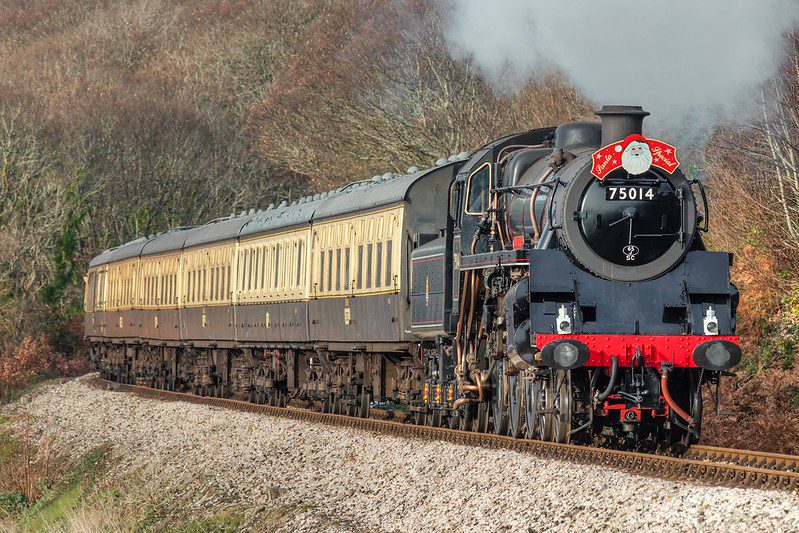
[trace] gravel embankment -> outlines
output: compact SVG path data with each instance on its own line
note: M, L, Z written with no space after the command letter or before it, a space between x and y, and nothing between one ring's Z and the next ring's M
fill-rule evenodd
M283 530L366 530L370 531L459 530L575 530L598 531L658 528L667 531L700 531L799 530L799 496L776 492L710 487L651 479L600 468L539 459L523 454L385 436L176 402L162 402L91 388L85 378L46 388L13 408L31 413L46 430L77 453L109 441L124 455L122 469L144 469L165 488L193 492L196 506L238 504L278 511L282 516L277 526Z

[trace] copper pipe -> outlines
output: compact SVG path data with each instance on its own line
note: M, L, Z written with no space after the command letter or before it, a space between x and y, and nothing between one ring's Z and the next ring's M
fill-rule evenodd
M461 367L462 359L462 350L461 341L464 312L464 306L466 297L468 284L471 271L467 271L464 275L463 285L460 302L461 308L456 329L456 359L459 367Z
M484 390L481 375L479 371L475 377L475 380L477 384L478 390L478 402L483 402L484 396Z
M460 398L454 402L452 409L456 410L462 405L466 403L469 403L474 401L474 399L463 397Z
M474 311L476 299L477 286L479 282L479 277L475 271L473 278L473 285L471 288L471 297L470 302L469 317L467 323L466 336L467 340L471 340L471 335L472 325L474 317Z
M498 207L498 200L499 196L497 192L493 193L494 199L492 205L492 223L495 227L499 235L501 244L503 251L505 248L505 241L504 234L497 218L496 214Z
M694 419L681 408L677 404L671 395L668 389L668 380L669 368L666 363L663 363L661 367L661 392L668 406L680 417L687 421L689 426L694 426Z
M530 145L509 145L502 148L497 155L497 160L499 165L501 165L511 156L513 152L511 151L503 157L503 153L507 150L511 150L516 151L516 150L530 147Z
M534 211L535 201L540 192L541 187L536 187L531 197L529 211L530 216L534 231L535 240L537 241L540 236L540 226ZM545 180L552 174L553 170L554 169L550 168L538 179L536 184L542 183Z
M498 164L502 165L514 152L509 152L503 159L502 155L504 151L512 149L516 151L520 149L531 148L540 148L544 147L544 144L539 144L535 145L510 145L503 147L500 151L497 156Z

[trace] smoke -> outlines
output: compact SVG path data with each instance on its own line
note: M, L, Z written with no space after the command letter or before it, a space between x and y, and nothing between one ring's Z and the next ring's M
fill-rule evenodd
M719 121L740 116L755 109L762 83L776 72L783 57L784 33L799 24L799 4L794 0L613 0L607 1L585 0L554 1L538 0L450 0L454 10L445 32L451 50L456 56L470 59L496 87L507 90L520 88L524 83L554 68L566 74L581 93L598 105L611 104L643 105L652 115L645 124L665 134L679 135L681 143L704 141Z

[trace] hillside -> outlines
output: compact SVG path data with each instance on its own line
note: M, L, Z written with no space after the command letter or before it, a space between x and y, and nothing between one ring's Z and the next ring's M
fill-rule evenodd
M557 69L549 69L511 89L488 82L469 54L459 53L445 35L451 6L447 2L354 0L344 2L228 0L141 0L137 1L13 0L0 4L0 390L4 392L42 374L77 371L82 353L82 277L89 258L102 249L171 227L195 224L234 212L277 202L383 172L427 165L442 155L468 150L504 133L590 116L595 103L587 101ZM799 443L799 379L795 373L799 338L799 83L799 36L785 38L783 68L764 84L755 105L759 113L719 125L706 145L693 146L685 168L705 177L712 201L710 246L736 252L735 280L742 292L740 323L747 349L738 390L724 392L744 430L734 437L749 441L765 430L790 437L785 447ZM709 421L709 438L725 436L726 421Z

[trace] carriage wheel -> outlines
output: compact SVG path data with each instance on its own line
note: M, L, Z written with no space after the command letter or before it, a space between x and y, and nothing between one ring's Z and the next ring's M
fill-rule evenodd
M280 390L278 393L278 406L284 409L287 405L288 399L288 393L285 391Z
M370 409L372 398L371 392L364 391L359 395L358 400L358 416L362 418L369 418L370 414Z
M326 414L328 414L332 412L332 400L330 395L328 395L323 399L322 404L322 412Z
M342 411L342 400L340 395L336 394L334 397L332 406L332 410L333 414L337 414L338 415L343 414Z

